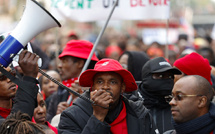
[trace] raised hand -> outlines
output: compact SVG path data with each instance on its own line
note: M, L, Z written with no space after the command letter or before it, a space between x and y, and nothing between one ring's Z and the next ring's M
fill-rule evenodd
M91 92L90 94L91 98L90 96L91 100L95 103L92 105L93 109L93 115L99 120L103 122L109 110L108 107L109 109L110 103L114 102L113 101L113 97L111 93L106 91L106 90L99 89L98 91L96 90Z
M24 50L20 53L19 58L19 62L18 60L19 66L20 66L22 70L24 75L26 76L30 76L36 78L38 73L38 62L37 64L39 57L39 56L26 50Z

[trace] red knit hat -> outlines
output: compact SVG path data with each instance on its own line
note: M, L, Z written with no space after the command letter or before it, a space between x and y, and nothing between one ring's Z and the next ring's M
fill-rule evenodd
M84 72L80 75L79 82L80 86L87 87L91 87L93 84L93 79L96 73L103 72L115 72L122 76L124 83L125 81L126 87L125 91L128 92L129 92L133 91L137 89L137 83L136 85L135 80L132 74L121 66L119 62L113 59L105 58L96 63L94 69L89 69Z
M211 68L208 60L204 58L199 54L195 52L191 52L193 53L186 55L186 56L175 61L174 66L178 68L181 71L187 75L199 75L203 77L209 81L212 86L211 75Z
M91 42L83 40L73 40L69 41L66 45L66 46L63 50L63 51L59 56L59 58L61 58L65 56L71 56L80 58L85 59L87 59L88 58L93 47L93 44ZM98 61L98 59L95 54L96 53L94 53L91 60L96 61Z

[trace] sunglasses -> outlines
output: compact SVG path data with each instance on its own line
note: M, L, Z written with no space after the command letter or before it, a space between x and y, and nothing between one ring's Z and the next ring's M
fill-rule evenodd
M175 101L179 101L183 100L184 97L192 97L203 96L205 95L186 95L178 94L174 96L172 95L165 96L165 99L167 103L171 103L170 102L174 97Z
M3 81L7 79L7 78L4 74L0 74L0 81ZM16 76L16 74L15 70L10 70L12 71L8 71L12 74L10 75Z

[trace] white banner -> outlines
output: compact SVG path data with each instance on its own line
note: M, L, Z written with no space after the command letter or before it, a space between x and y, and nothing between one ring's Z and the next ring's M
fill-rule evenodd
M162 45L166 45L167 43L167 30L164 28L147 28L143 29L142 33L142 37L144 44L149 45L150 45L154 42L157 42ZM176 43L179 34L178 29L174 29L170 28L169 30L168 28L168 44L171 44Z
M51 13L59 20L63 20L68 19L76 21L85 22L102 20L106 20L111 10L115 0L50 0L51 4ZM113 20L135 20L154 19L168 19L169 17L170 0L119 0L119 1L111 18Z

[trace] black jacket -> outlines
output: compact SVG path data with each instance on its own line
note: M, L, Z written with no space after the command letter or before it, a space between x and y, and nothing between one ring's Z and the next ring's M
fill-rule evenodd
M110 134L110 125L105 122L102 122L98 120L97 119L93 114L93 109L90 103L79 98L73 103L73 105L62 112L60 122L58 127L59 129L59 134L81 134L79 133L86 134ZM126 107L127 117L126 116L127 122L128 134L155 134L155 129L156 129L152 118L148 111L143 105L141 101L134 102L127 99L123 97L123 101L124 101ZM89 97L89 90L82 95Z
M170 130L163 133L164 134L177 134L175 130Z
M58 90L56 91L58 92L54 92L50 97L50 100L48 109L47 114L47 121L51 122L52 118L56 115L57 109L58 104L61 102L67 101L69 94L67 90L62 88L62 87L59 86Z
M153 119L160 133L167 132L165 131L172 130L173 128L173 126L171 122L171 117L172 117L171 113L171 109L170 105L165 107L157 107L159 106L150 107L150 104L146 105L144 101L144 96L139 90L137 91L131 93L133 94L124 94L129 100L136 101L142 101L144 106L146 106L152 116Z
M171 123L171 112L170 107L162 108L158 108L154 107L150 109L150 114L151 114L156 125L160 133L162 133L168 130L169 130L173 129L173 125Z
M151 94L146 93L148 92L143 92L143 90L145 89L141 88L141 84L140 84L136 94L138 97L138 98L142 99L143 103L143 104L146 108L150 110L151 111L149 111L152 116L157 128L158 128L159 132L162 133L173 129L173 126L171 122L171 116L172 118L171 111L171 107L168 103L164 102L166 100L164 99L159 99L155 96ZM132 100L134 100L133 98Z
M37 106L37 102L38 86L35 84L38 84L38 82L35 78L26 76L24 76L22 80L21 80L23 85L24 84L26 88L27 89L23 89L19 86L15 96L14 103L12 108L11 113L15 113L19 111L23 112L21 113L26 113L31 117L33 116L34 110ZM0 119L0 124L5 120L4 118L2 119Z

